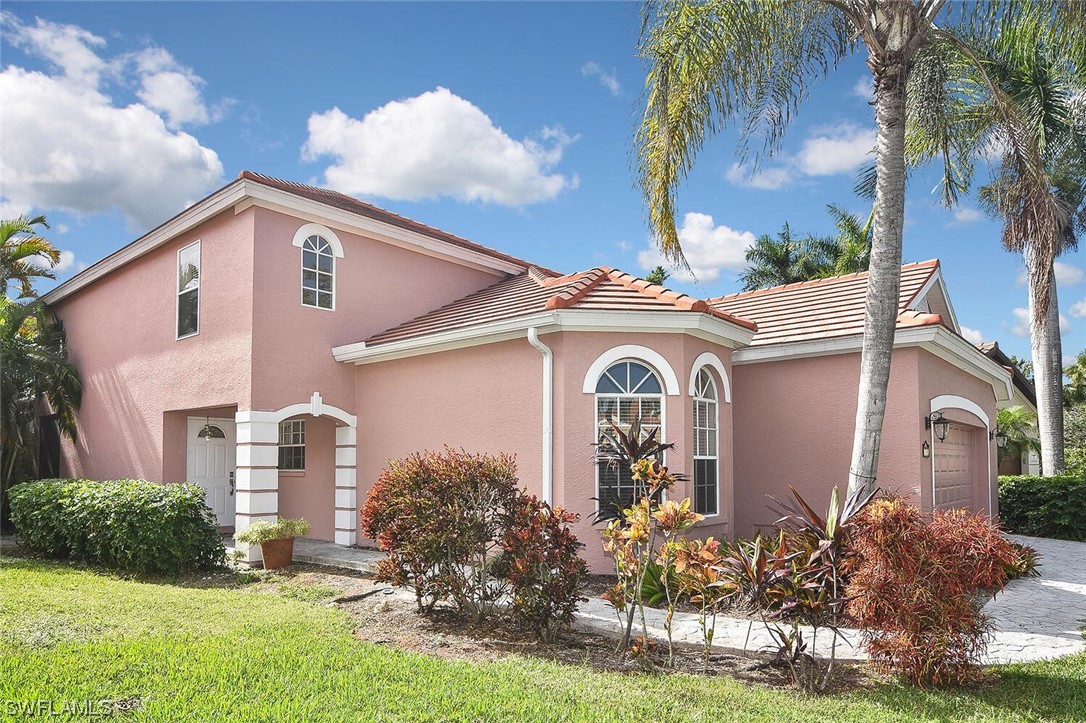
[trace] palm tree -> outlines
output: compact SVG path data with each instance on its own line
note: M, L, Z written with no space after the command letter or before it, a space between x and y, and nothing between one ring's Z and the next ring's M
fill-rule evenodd
M1068 383L1064 386L1064 407L1069 408L1086 404L1086 349L1077 355L1074 363L1063 370L1064 376L1068 379Z
M866 271L869 267L873 229L874 209L865 223L860 216L849 213L837 205L831 204L826 207L837 230L837 235L833 242L832 248L828 249L827 258L831 266L828 276L834 276Z
M37 411L44 402L56 416L60 432L74 441L77 436L75 415L81 403L82 386L77 373L68 356L66 337L62 323L51 316L46 307L39 301L19 302L0 297L0 358L4 359L0 371L0 498L7 497L2 492L36 464L32 442L34 438Z
M32 218L21 216L15 219L0 220L0 297L7 297L9 283L16 282L20 288L20 296L24 298L36 296L31 282L36 278L55 279L55 273L50 269L60 261L60 252L47 240L37 235L34 227L39 225L45 228L49 228L44 216Z
M763 153L773 151L813 85L863 44L875 84L876 194L854 440L848 490L871 487L875 480L898 307L904 214L906 82L916 54L937 34L954 34L953 17L936 19L946 7L948 16L967 9L976 28L995 27L1003 3L961 5L932 0L648 0L639 52L647 59L646 107L636 138L640 184L648 209L651 229L663 253L678 265L685 265L674 218L677 190L707 138L737 120L741 128L740 157L747 157L751 138L759 135L764 141Z
M811 238L795 239L787 221L775 238L767 234L762 235L746 250L745 259L750 266L739 276L744 291L748 291L804 281L819 277L826 268L823 245L827 240Z
M1086 81L1086 8L1081 4L1025 2L1008 8L1000 18L1001 32L993 37L969 32L962 37L941 36L918 56L916 78L927 78L924 92L914 93L908 119L908 159L911 165L939 157L943 162L943 200L950 206L960 193L968 189L973 173L973 158L996 147L991 182L980 191L981 204L1004 222L1002 241L1006 249L1023 253L1027 269L1032 366L1037 393L1042 465L1045 474L1060 474L1064 468L1061 349L1057 290L1054 278L1054 258L1077 244L1077 234L1086 229L1086 102L1081 94Z
M1040 451L1040 444L1037 438L1037 415L1030 410L1020 405L997 409L997 429L1006 436L1006 445L998 451L1000 459L1019 457L1024 450Z

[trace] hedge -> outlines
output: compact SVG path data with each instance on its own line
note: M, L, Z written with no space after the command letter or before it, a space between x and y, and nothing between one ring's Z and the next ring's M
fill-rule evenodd
M16 529L16 537L22 546L47 556L83 561L126 572L175 576L181 572L211 569L225 565L225 549L213 514L206 504L204 491L195 484L162 484L138 480L93 481L87 480L54 479L20 483L9 490L11 517Z
M1042 476L999 476L999 505L1001 521L1009 532L1026 535L1067 540L1086 541L1086 478L1066 476L1043 477Z

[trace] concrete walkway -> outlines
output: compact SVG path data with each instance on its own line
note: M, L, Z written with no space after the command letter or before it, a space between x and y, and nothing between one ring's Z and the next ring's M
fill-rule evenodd
M1013 536L1016 541L1033 546L1041 554L1041 577L1025 578L1013 581L983 608L993 619L995 631L985 659L986 663L1028 662L1062 656L1086 650L1082 629L1086 622L1086 543ZM375 550L344 548L329 542L299 538L295 543L295 561L371 572L383 555ZM718 615L712 648L722 651L759 651L772 645L772 637L762 623ZM592 598L581 605L574 623L575 629L613 637L621 634L622 627L612 607L602 599ZM679 643L699 646L703 643L695 614L679 612L673 617L673 639ZM857 630L845 630L837 642L837 658L858 660L866 658ZM646 613L650 636L665 640L664 611L648 609ZM828 655L833 636L829 631L821 631L816 642L817 651ZM804 630L804 638L810 643L812 630Z

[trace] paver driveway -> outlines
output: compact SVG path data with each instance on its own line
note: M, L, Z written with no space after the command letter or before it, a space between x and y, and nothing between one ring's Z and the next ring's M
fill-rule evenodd
M984 611L992 617L996 630L995 638L989 646L987 661L991 663L1032 661L1059 656L1086 650L1082 629L1086 622L1086 543L1011 535L1015 541L1034 547L1041 555L1041 576L1018 579L1010 582L1005 589L985 606Z

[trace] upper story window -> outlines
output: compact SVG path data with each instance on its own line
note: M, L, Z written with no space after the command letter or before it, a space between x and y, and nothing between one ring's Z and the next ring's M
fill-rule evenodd
M646 435L655 429L659 429L662 423L662 386L656 373L638 361L618 361L603 372L596 385L596 420L597 442L604 442L603 432L610 431L612 422L627 431L635 419L641 418L641 433ZM633 480L630 469L601 461L597 466L597 499L601 510L611 506L627 506L644 492L640 485Z
M278 469L286 471L305 471L305 449L306 433L305 420L287 420L279 423L279 453Z
M335 255L330 242L320 235L310 235L302 242L302 276L301 291L302 305L327 309L334 309L335 265Z
M694 511L704 515L715 515L719 513L718 500L718 414L716 386L708 369L703 367L698 373L695 381L693 402L694 460Z
M197 334L199 330L199 317L200 305L199 301L200 279L200 242L198 241L179 250L178 255L177 274L176 331L177 340Z

